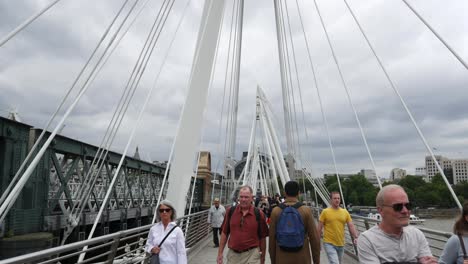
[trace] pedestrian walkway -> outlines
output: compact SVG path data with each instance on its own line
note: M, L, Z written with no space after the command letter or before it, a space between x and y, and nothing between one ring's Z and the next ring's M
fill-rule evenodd
M196 251L189 254L189 263L198 264L216 264L216 260L218 248L214 248L210 237L206 239L202 242L199 242L205 244ZM345 254L344 257L343 263L349 264L358 263L357 261L350 257ZM321 253L321 257L320 264L327 264L328 262L326 254L322 249ZM270 258L268 252L267 254L265 264L270 264ZM224 253L225 258L228 251L226 246Z

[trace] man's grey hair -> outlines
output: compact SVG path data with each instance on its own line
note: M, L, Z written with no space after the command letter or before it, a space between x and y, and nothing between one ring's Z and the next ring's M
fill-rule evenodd
M382 207L384 204L384 199L385 195L387 192L399 189L405 192L403 187L400 186L395 184L389 184L391 185L384 186L378 193L376 197L376 206L378 207Z
M247 185L243 185L245 186L241 186L239 190L239 194L240 192L240 190L247 189L248 189L253 196L254 193L252 187Z

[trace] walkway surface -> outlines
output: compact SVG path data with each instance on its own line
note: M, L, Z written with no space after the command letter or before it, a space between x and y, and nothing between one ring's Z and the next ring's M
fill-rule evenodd
M202 242L204 245L189 256L189 263L198 264L216 264L216 260L218 248L213 248L213 244L210 238ZM345 254L344 256L343 263L350 264L359 263L349 256ZM321 257L320 264L327 264L328 262L326 254L322 249L321 253ZM267 254L265 264L270 264L270 258L268 252ZM227 254L227 246L224 251L225 258Z

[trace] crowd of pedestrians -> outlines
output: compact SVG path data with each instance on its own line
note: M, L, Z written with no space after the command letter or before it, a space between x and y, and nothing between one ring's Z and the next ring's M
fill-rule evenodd
M267 236L269 257L272 264L320 263L321 243L330 264L342 264L345 240L345 226L347 226L358 253L359 263L375 263L468 264L466 249L468 242L468 201L463 206L462 213L456 222L453 229L454 234L447 242L439 259L435 258L432 254L425 236L419 229L409 225L409 218L412 207L405 190L401 186L393 184L383 187L376 196L376 206L382 221L361 234L358 233L347 210L340 207L341 197L338 192L331 192L330 197L330 206L322 211L319 218L315 219L309 206L304 206L298 199L300 186L294 181L288 181L284 187L285 198L277 194L272 197L254 193L250 186L241 186L233 204L225 208L218 198L214 199L208 215L208 222L212 228L214 248L218 248L217 264L259 263L264 264L267 250ZM170 201L164 200L156 209L158 223L150 229L145 250L151 255L151 263L172 264L182 264L187 263L183 231L175 224L176 212ZM226 245L228 249L226 258L224 252Z

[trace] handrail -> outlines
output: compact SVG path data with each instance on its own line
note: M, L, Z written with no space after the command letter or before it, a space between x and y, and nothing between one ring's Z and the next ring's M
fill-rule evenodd
M142 260L147 259L149 255L145 253L144 248L149 231L152 226L151 224L93 238L88 240L80 241L15 257L3 260L0 260L0 264L21 263L57 263L57 261L70 260L76 260L81 253L86 252L88 257L82 263L89 263L90 261L104 263L113 263L114 259L121 259L125 263L141 262ZM186 242L186 247L188 251L209 234L210 230L209 225L207 222L208 210L197 212L177 219L178 224L185 234ZM83 251L83 246L88 246L88 249Z

